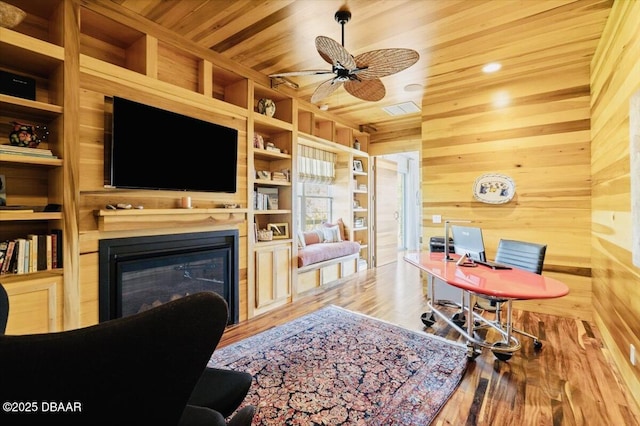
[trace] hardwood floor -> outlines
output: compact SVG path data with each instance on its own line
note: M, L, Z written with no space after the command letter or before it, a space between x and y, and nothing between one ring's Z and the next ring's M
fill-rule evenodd
M544 346L540 351L534 351L532 340L521 338L523 348L507 362L498 361L490 351L486 350L473 361L469 361L467 372L459 387L434 421L433 425L640 425L639 409L621 384L617 371L610 362L608 353L601 340L595 324L566 318L514 310L515 326L538 335ZM331 304L370 315L421 332L428 332L461 341L458 333L441 320L426 330L419 318L426 309L425 291L417 268L401 261L375 269L364 271L329 288L308 294L291 304L227 329L220 343L221 347Z

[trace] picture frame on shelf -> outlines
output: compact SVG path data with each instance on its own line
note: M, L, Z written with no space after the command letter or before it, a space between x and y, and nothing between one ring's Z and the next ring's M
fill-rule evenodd
M265 149L264 139L263 138L260 134L256 133L254 135L254 148L261 149Z
M267 226L267 230L271 230L273 233L273 239L285 239L289 238L289 227L288 223L268 223Z
M353 160L353 170L356 172L364 172L363 164L361 160Z

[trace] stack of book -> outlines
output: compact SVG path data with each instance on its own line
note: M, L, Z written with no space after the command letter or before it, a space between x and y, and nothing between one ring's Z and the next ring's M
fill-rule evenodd
M57 156L53 155L52 151L48 149L33 148L16 146L12 145L4 144L0 144L0 154L18 155L39 157L46 158L57 158Z
M279 172L275 171L273 172L272 173L272 177L271 177L273 181L281 181L288 182L288 178L286 174L282 172Z
M31 234L23 238L19 238L0 242L0 273L10 273L21 274L54 269L62 267L62 234L61 230L52 230L50 234Z

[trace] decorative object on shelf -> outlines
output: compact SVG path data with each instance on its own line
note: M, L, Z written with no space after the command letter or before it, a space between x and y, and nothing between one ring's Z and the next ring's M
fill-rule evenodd
M0 174L0 206L6 206L6 182L5 175Z
M353 170L356 172L364 172L362 160L353 160Z
M12 28L18 25L23 21L26 16L25 12L17 7L2 1L0 1L0 27L8 28Z
M265 229L263 229L257 231L257 237L258 241L272 241L273 239L273 231Z
M269 180L271 179L271 172L262 170L258 170L257 172L256 170L256 176L258 179Z
M361 208L361 206L359 200L355 199L353 201L353 208L357 209Z
M276 106L274 101L270 99L266 98L263 98L258 101L257 108L259 113L265 115L269 117L273 117L275 113L276 109Z
M481 202L489 204L501 204L509 202L515 194L515 182L508 176L500 174L483 174L476 179L473 185L473 194L475 199Z
M234 209L239 207L240 206L236 203L226 203L225 205L224 203L224 208L229 209Z
M281 152L280 148L276 147L273 143L269 142L267 144L266 142L265 148L267 151L280 153Z
M289 228L288 223L267 223L267 229L273 233L273 239L285 239L289 238Z
M353 145L353 149L360 150L360 143L356 138Z
M360 217L359 218L355 218L354 223L354 225L356 228L360 228L366 226L365 223L365 219Z
M365 184L361 184L358 186L358 190L361 191L362 191L366 192L367 190L367 185Z
M181 207L187 209L191 209L192 207L191 201L191 197L189 196L183 196L181 199Z
M11 145L16 146L34 148L38 146L43 141L47 139L49 132L46 126L44 126L22 123L14 121L12 122L13 128L9 135L9 140Z
M263 137L259 134L258 133L254 133L253 141L254 143L254 148L263 149L265 148L264 143Z

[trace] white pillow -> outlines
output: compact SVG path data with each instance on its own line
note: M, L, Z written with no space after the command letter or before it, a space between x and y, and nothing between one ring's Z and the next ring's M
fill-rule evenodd
M306 246L305 238L304 236L304 232L300 229L298 229L297 234L298 249L299 248L305 248Z
M324 226L321 228L323 233L324 238L323 242L327 243L332 242L338 242L342 241L342 240L339 227L337 225L335 226L328 227Z

